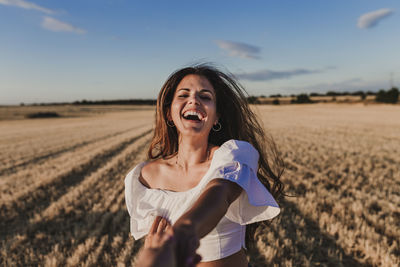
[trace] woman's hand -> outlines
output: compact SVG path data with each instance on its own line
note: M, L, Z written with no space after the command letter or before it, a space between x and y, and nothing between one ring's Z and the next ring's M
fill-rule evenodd
M187 224L180 224L180 226L173 229L170 223L164 217L157 216L153 223L149 232L145 240L144 246L139 255L136 265L140 267L159 267L163 266L170 267L194 267L201 259L201 257L195 253L199 245L198 239L192 236L190 228Z
M200 262L201 258L199 255L195 253L200 244L193 224L188 220L178 220L173 227L174 236L177 244L176 248L177 258L177 266L183 266L187 267L196 266L196 264Z
M136 266L141 267L176 267L176 260L175 251L176 245L171 225L167 220L159 216L157 216L151 227L150 231L145 240L144 247L139 253L138 259L136 262Z
M144 244L144 248L152 248L156 247L160 245L160 239L162 236L166 236L173 235L172 229L171 225L168 220L160 216L157 216L154 221L147 236L146 236Z

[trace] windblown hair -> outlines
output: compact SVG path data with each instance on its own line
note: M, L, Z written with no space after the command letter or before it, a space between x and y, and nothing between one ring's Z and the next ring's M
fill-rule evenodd
M220 146L225 142L231 139L235 139L250 142L259 153L259 166L257 175L262 184L270 191L273 196L277 199L283 194L284 185L280 179L284 171L284 163L271 136L266 135L256 116L250 108L246 98L247 93L231 74L227 75L214 67L204 64L180 69L173 73L167 80L163 86L158 96L156 110L156 123L153 138L148 151L148 159L169 158L176 154L178 150L178 135L176 127L169 127L167 123L171 105L177 86L184 77L191 74L198 75L206 78L214 88L216 95L216 106L219 117L219 122L222 126L221 130L217 132L211 130L209 136L209 143ZM255 232L259 225L265 226L269 224L265 221L251 224L246 226L246 247L252 247L255 240Z

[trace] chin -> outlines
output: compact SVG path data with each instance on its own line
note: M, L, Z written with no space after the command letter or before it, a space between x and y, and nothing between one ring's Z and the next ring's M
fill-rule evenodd
M202 128L193 127L191 128L187 127L189 128L185 128L183 131L179 131L180 135L187 136L201 136L205 135L208 136L210 132L210 130L207 131L206 129Z

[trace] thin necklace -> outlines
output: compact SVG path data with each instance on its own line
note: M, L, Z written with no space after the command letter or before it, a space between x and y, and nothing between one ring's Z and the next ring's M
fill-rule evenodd
M207 161L209 161L210 155L210 147L208 143L207 148ZM178 164L178 155L179 155L177 151L176 162L175 161L176 165L181 166L179 167L183 168L182 165Z

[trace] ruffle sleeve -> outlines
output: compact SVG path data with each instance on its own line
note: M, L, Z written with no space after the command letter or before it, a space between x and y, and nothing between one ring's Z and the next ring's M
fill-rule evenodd
M147 234L155 218L159 213L156 207L164 200L159 196L155 195L157 194L152 194L151 199L153 201L141 201L150 197L146 196L148 194L147 190L143 190L143 185L139 185L138 178L140 174L140 171L145 164L145 161L135 167L135 168L128 173L125 179L125 198L126 204L130 218L130 231L136 241L141 238Z
M229 140L222 145L214 154L215 159L213 163L215 172L211 176L215 178L221 178L229 180L238 184L243 190L241 194L230 206L225 216L232 221L244 225L266 220L271 219L279 214L280 208L271 194L260 181L257 176L259 154L255 148L248 142L235 140Z

